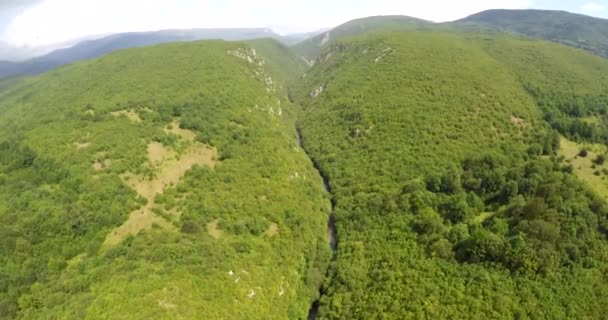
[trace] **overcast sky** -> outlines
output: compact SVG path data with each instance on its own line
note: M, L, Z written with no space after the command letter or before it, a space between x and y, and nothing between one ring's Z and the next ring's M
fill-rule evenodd
M486 9L499 8L517 9L524 8L557 9L608 18L608 0L401 0L192 0L0 0L0 41L15 45L39 46L52 44L86 36L132 31L143 31L178 28L233 27L269 27L280 33L311 31L327 27L332 27L355 18L373 15L407 15L438 22L454 20Z

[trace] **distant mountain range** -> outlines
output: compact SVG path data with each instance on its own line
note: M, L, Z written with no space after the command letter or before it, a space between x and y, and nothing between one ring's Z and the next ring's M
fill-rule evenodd
M99 57L112 52L126 48L148 46L162 43L211 39L221 39L229 41L271 38L293 47L300 57L311 65L326 45L338 39L374 31L397 31L431 29L474 32L502 32L546 40L585 50L603 57L608 57L608 20L560 11L534 10L487 10L456 21L444 23L436 23L406 16L377 16L353 20L328 31L296 34L282 36L266 28L250 29L212 29L168 30L153 32L129 33L117 34L94 40L85 41L71 47L54 51L45 55L21 62L0 61L0 78L38 74L72 62Z
M152 32L127 33L117 34L94 40L85 41L71 47L57 50L45 55L21 62L0 61L0 78L22 75L30 75L39 74L63 65L78 61L99 57L118 50L135 47L140 47L170 42L178 42L211 39L220 39L228 41L234 41L264 38L272 38L287 44L294 44L314 34L310 33L281 36L266 28L259 28L255 29L203 29L181 30L167 30Z
M562 11L530 10L488 10L455 22L453 23L460 26L473 25L480 25L500 31L528 36L555 42L585 50L604 57L608 57L608 20Z
M297 44L294 48L302 57L309 61L319 55L325 45L335 40L368 32L379 31L399 31L429 29L436 29L450 31L483 32L502 32L546 40L585 50L603 57L608 57L608 20L561 11L535 10L488 10L470 16L460 20L444 23L436 23L406 16L380 16L364 18L350 21L331 30Z

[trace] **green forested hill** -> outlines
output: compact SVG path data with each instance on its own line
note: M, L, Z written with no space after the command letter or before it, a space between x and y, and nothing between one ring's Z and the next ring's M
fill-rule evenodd
M332 263L320 305L320 318L335 319L578 319L601 318L607 311L603 301L608 297L608 241L608 207L591 189L573 174L573 167L557 156L560 143L559 129L546 120L547 111L535 93L537 88L592 97L607 107L600 90L607 61L554 44L501 37L427 32L407 32L367 35L342 40L326 48L317 65L304 75L291 96L305 108L300 123L304 145L331 183L339 242L337 259ZM583 101L580 108L595 113L594 105ZM545 105L557 101L551 97Z
M544 119L561 133L569 138L580 142L585 141L604 143L608 142L608 120L606 116L608 101L608 64L605 59L578 50L565 47L561 47L542 41L528 41L516 40L506 37L496 36L496 37L480 39L482 45L488 53L510 69L535 99L544 115Z
M429 27L435 24L431 22L407 16L373 16L354 20L345 23L319 35L312 37L297 44L293 47L296 52L307 60L311 62L315 60L326 46L332 42L349 36L353 36L368 32L377 31L399 31L412 30L424 27Z
M266 62L266 55L281 55L280 46L269 43L248 44L210 41L132 49L55 70L39 77L1 83L0 110L0 319L305 319L311 301L317 293L329 256L326 232L329 204L320 177L297 143L294 106L287 100L279 74L275 73L280 63Z
M57 69L41 76L0 81L0 319L399 319L602 319L608 310L608 161L608 62L602 58L558 44L460 28L458 32L432 31L424 21L403 17L361 19L295 48L298 53L269 39L240 42L204 41L131 49ZM328 217L331 233L337 231L337 249L333 254L328 245ZM298 54L316 60L309 69Z
M406 16L375 16L352 20L324 33L310 38L295 45L294 50L307 61L312 64L322 51L334 41L348 37L370 32L375 32L425 30L432 30L465 33L505 33L520 37L524 36L558 43L576 48L582 49L605 58L608 57L608 20L562 11L540 10L487 10L453 22L435 23Z
M538 10L487 10L449 24L453 26L481 25L501 31L523 35L555 42L586 50L598 55L608 58L608 20L562 11Z

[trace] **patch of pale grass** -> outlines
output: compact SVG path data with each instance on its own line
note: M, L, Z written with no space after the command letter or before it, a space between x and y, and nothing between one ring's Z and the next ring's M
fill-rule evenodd
M218 225L220 220L218 219L215 220L207 224L207 231L210 236L216 239L220 239L222 237L223 233L223 232L219 227Z
M599 166L598 164L594 170L592 161L598 156L597 149L602 149L600 148L591 146L586 157L582 157L578 155L580 151L584 146L562 137L560 144L560 155L564 156L568 163L572 165L573 171L577 177L585 182L600 196L605 199L608 199L608 181L601 179L606 176L601 172L600 176L595 175L596 170L602 172L606 165Z
M518 127L523 127L525 124L525 120L521 118L517 117L513 115L511 115L510 120L512 124Z
M150 228L154 223L170 231L176 229L167 220L155 214L152 210L156 205L155 198L157 194L161 194L169 187L177 185L189 169L196 165L206 165L213 168L217 162L217 150L201 143L194 143L182 156L168 159L167 151L162 144L152 143L148 147L148 152L150 162L157 165L157 173L153 179L148 179L144 177L130 173L121 175L122 180L140 195L148 201L147 205L141 209L132 212L125 223L108 234L104 243L104 247L112 246L118 244L130 235L135 235L141 231ZM176 210L169 213L175 217L179 217L180 213ZM151 148L154 154L151 157Z
M147 154L149 162L154 166L158 166L159 165L166 160L171 156L171 151L166 148L162 143L157 142L153 142L147 145Z
M180 128L180 124L179 121L175 120L173 122L166 127L165 127L164 131L167 133L173 134L178 136L185 140L192 142L194 142L196 138L196 133L190 130Z
M482 212L477 216L472 219L471 218L471 223L479 225L486 221L488 219L492 217L497 213L494 212Z
M106 159L102 161L100 160L96 161L93 165L93 169L96 171L100 171L110 167L112 165L112 161L110 159Z
M152 212L152 208L153 204L149 204L144 207L131 213L127 221L117 228L116 228L108 234L103 245L106 248L119 244L130 235L136 235L142 230L151 228L155 224L167 230L172 230L176 228L165 220Z
M279 231L279 229L278 224L272 222L265 232L266 236L271 237L273 237L277 235Z
M81 142L75 142L74 144L77 149L80 150L87 148L92 144L89 142L79 143Z
M141 123L142 121L138 113L137 113L132 110L123 110L119 111L111 112L111 115L116 117L125 116L131 121L134 123Z

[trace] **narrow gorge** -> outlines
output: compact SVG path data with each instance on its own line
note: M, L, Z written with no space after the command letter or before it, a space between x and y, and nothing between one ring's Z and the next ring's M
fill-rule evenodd
M300 128L298 125L297 129L298 143L299 147L303 150L310 159L314 167L318 172L321 177L322 177L325 191L330 195L331 201L331 212L328 220L327 229L328 244L332 252L332 262L335 260L338 248L338 241L336 228L334 211L335 205L328 177L326 175L321 169L317 162L311 157L304 145ZM317 317L320 305L320 299L326 293L322 284L319 289L319 298L311 303L307 320L315 320ZM329 265L326 271L326 276L329 269Z

